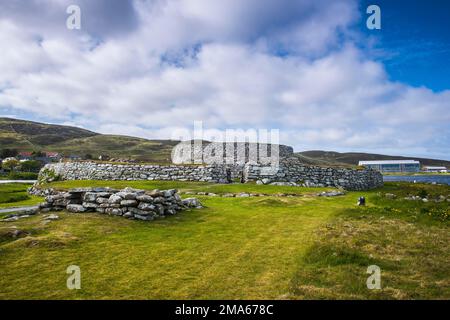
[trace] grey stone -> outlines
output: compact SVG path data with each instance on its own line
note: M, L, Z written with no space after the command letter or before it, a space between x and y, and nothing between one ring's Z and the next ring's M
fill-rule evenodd
M69 212L78 213L85 212L86 210L86 208L81 205L75 204L68 204L66 208Z
M235 197L235 194L231 193L226 193L221 196L223 197Z
M11 217L5 218L1 220L0 221L5 222L11 222L19 220L19 217L17 216L13 216Z
M109 203L109 196L108 198L98 197L96 200L97 203L100 204Z
M139 220L148 221L150 221L154 219L152 216L144 215L135 214L134 217L135 218Z
M152 197L148 195L144 194L145 195L140 195L136 197L136 200L144 202L152 203L153 201L153 197Z
M101 207L95 209L96 211L97 212L103 214L106 212L106 208L99 208Z
M142 202L138 205L138 209L146 211L151 211L155 210L155 206L149 203Z
M105 208L105 213L109 215L115 215L119 216L122 215L123 212L122 211L120 208Z
M75 188L69 189L69 192L72 193L79 193L90 192L94 189L93 188L88 188L90 187L86 188Z
M133 213L132 213L128 211L129 212L124 213L123 216L123 217L128 218L133 218L134 217Z
M59 216L55 214L49 214L51 215L44 216L44 220L51 220L49 221L58 220L59 218Z
M122 197L121 197L117 194L113 194L109 199L109 203L112 204L120 204L123 199Z
M173 196L177 191L176 189L169 189L171 190L167 190L163 192L164 197L168 198Z
M239 197L249 197L251 196L247 193L240 193L236 196Z
M96 200L98 196L98 194L94 192L88 192L84 194L83 199L84 202L96 202Z
M153 189L155 190L147 191L146 194L151 196L155 198L156 197L160 197L164 196L164 193L162 192L158 189Z
M192 208L200 208L203 206L197 198L188 198L183 200L182 199L182 203L186 206Z
M125 200L135 200L136 198L136 193L122 191L120 192L115 194L115 195L120 197Z
M139 215L143 216L148 215L149 215L149 211L145 211L134 207L130 207L129 209L128 207L128 211L136 215L136 214Z
M345 195L345 192L339 191L335 191L325 192L326 191L319 193L318 196L327 197L332 197L336 196Z
M129 207L133 207L137 206L138 202L135 200L122 200L120 203L121 206Z
M82 206L88 209L95 209L99 207L99 204L90 202L83 202Z

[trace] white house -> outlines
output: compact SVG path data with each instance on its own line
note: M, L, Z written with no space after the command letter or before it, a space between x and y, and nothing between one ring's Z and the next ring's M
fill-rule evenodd
M442 166L424 166L424 171L427 172L440 172L444 173L448 171L446 167Z

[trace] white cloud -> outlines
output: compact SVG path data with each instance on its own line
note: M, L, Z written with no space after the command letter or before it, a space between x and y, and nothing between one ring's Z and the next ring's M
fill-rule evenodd
M448 106L450 91L436 93L426 88L416 88L390 81L382 65L365 57L354 44L352 26L359 17L354 1L323 2L310 0L296 1L175 1L135 1L133 9L125 17L126 34L117 30L109 32L104 26L93 32L91 22L88 29L77 34L57 29L66 27L49 22L42 27L29 28L19 11L24 8L7 9L18 18L14 20L0 15L0 45L2 52L0 63L0 105L21 112L31 112L63 122L79 124L94 131L154 138L170 138L173 130L192 127L193 121L201 120L211 134L225 128L280 128L283 142L301 149L367 150L372 151L394 150L398 153L423 152L447 157L450 135ZM64 5L63 0L49 8L52 17ZM87 7L91 18L99 8ZM103 22L110 21L103 11ZM280 50L288 54L281 56L275 53Z

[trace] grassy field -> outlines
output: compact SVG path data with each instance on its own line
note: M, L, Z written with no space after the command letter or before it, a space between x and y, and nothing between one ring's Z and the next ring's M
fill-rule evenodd
M332 188L314 188L264 185L257 185L253 183L243 184L213 184L205 182L192 182L170 181L107 181L85 180L80 180L76 181L65 181L55 182L42 186L45 187L50 187L59 190L64 190L76 187L102 187L121 188L130 187L140 189L155 189L153 188L164 189L176 188L182 192L189 192L187 191L200 192L202 191L220 194L229 193L240 193L240 192L274 194L282 193L303 194L316 194L322 191L333 190Z
M26 190L31 185L25 184L11 184L7 183L5 184L0 184L0 208L5 208L25 206L39 204L37 203L42 202L42 198L34 196L29 195Z
M242 192L265 193L271 196L246 198L231 198L198 196L206 208L187 211L165 219L151 222L130 221L122 218L95 214L80 214L58 213L62 219L45 224L41 215L13 222L0 224L0 299L255 299L450 299L450 255L449 202L406 201L403 197L409 195L428 196L430 200L442 195L450 195L450 187L400 183L387 183L383 189L366 192L350 192L344 196L325 198L315 196L321 189L248 185L214 185L199 183L165 182L138 182L72 181L52 183L52 187L62 189L77 186L107 185L113 187L131 186L145 189L177 187L184 191L205 191L217 193ZM73 264L81 266L82 290L70 290L66 288L66 268ZM367 267L374 264L381 268L381 290L370 290L366 288ZM358 208L355 204L358 196L367 196L367 206ZM24 236L14 239L11 232L18 229L24 231ZM276 197L276 193L296 193L297 197ZM395 199L386 198L385 193L397 194Z

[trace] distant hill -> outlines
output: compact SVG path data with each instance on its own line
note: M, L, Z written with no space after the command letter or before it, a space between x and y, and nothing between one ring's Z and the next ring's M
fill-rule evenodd
M22 151L53 151L69 155L77 155L83 157L88 154L96 158L100 155L106 155L116 158L125 158L158 163L170 163L172 148L180 141L166 140L151 140L134 137L118 135L106 135L75 127L59 125L47 124L30 121L7 118L0 118L0 149L13 148ZM450 161L409 157L383 155L363 153L341 153L330 151L320 151L315 150L294 153L304 164L324 166L356 166L360 160L414 159L419 161L424 165L443 166L450 167Z
M313 151L309 151L299 152L295 154L306 161L309 161L319 163L335 165L358 165L358 161L379 160L405 160L407 159L420 161L421 164L427 166L445 166L450 168L450 161L433 159L422 158L412 157L396 156L376 154L364 153L356 153L352 152L346 153L342 153L331 151L311 150Z
M127 158L151 162L170 162L171 148L179 142L177 141L163 140L149 140L140 138L117 135L104 135L87 130L75 127L40 123L36 122L6 118L0 118L0 149L13 148L22 151L53 151L69 155L85 156L86 154L90 154L96 158L100 155L106 155L117 158Z
M87 130L74 127L58 125L53 125L29 121L7 118L0 118L0 146L4 148L30 148L48 146L56 143L65 141L76 138L84 138L94 136L99 134Z

